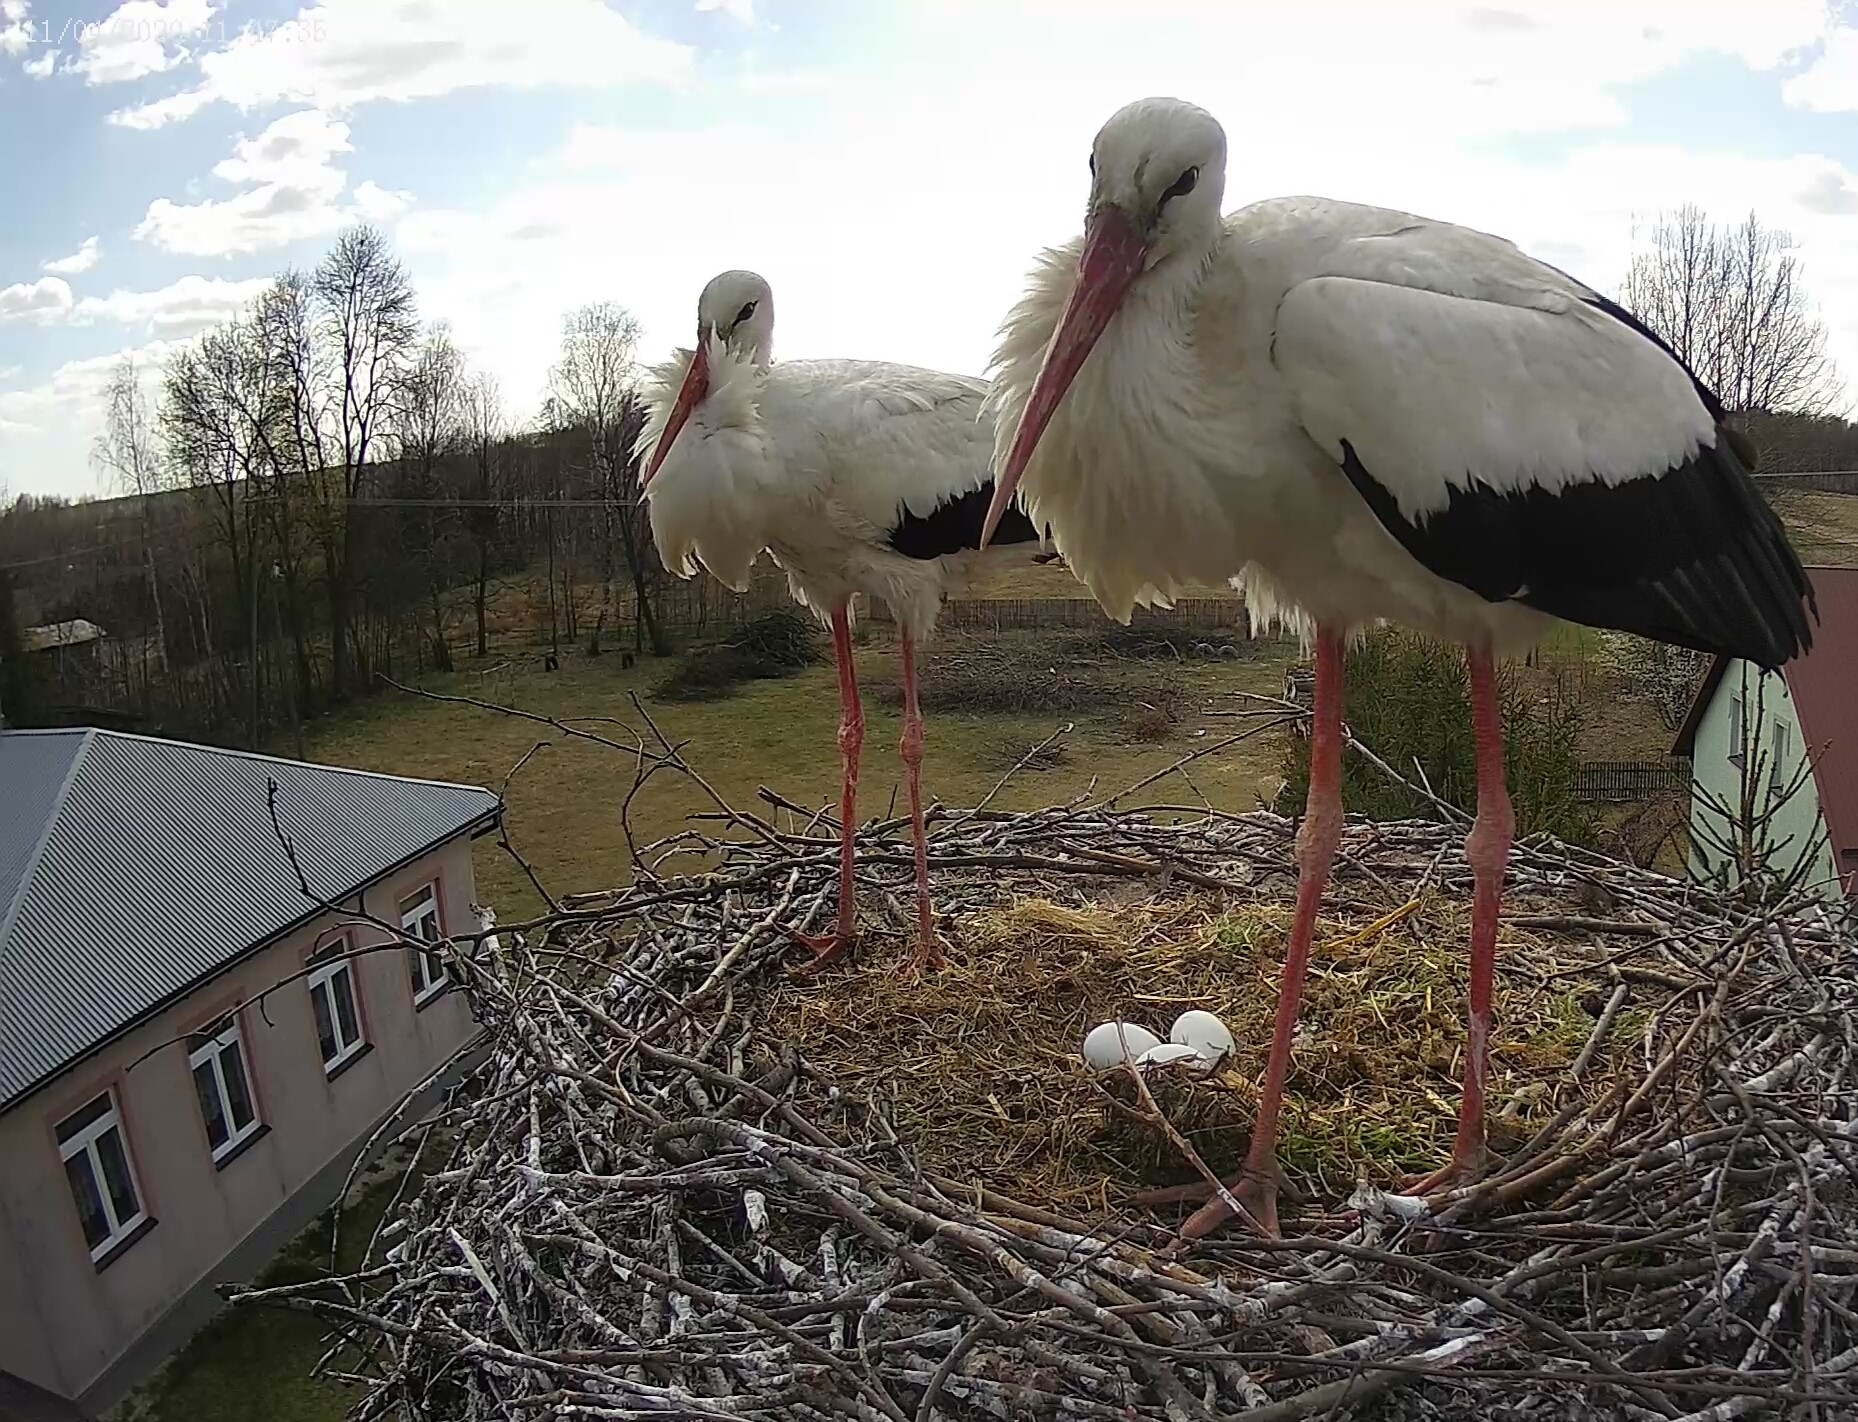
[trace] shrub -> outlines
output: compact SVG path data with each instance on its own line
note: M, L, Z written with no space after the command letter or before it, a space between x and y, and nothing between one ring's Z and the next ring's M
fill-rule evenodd
M744 624L729 641L695 650L685 655L653 692L659 700L688 702L722 699L732 694L738 686L754 680L783 678L797 673L823 658L822 640L815 624L802 614L782 609L760 614Z
M1154 743L1166 740L1172 730L1172 719L1164 708L1151 705L1141 705L1132 709L1125 718L1126 732L1131 739L1146 743Z
M1404 776L1417 782L1416 760L1435 795L1470 812L1476 805L1476 772L1466 664L1461 650L1411 633L1388 629L1366 635L1346 656L1344 718L1354 736ZM1591 843L1595 830L1591 815L1573 794L1582 720L1579 705L1559 681L1545 702L1538 703L1505 668L1499 670L1499 698L1505 729L1505 767L1519 834L1546 832L1573 843ZM1437 810L1422 795L1396 783L1362 756L1344 750L1343 793L1346 808L1374 819L1437 818ZM1309 740L1294 736L1287 751L1279 807L1299 812L1308 790Z

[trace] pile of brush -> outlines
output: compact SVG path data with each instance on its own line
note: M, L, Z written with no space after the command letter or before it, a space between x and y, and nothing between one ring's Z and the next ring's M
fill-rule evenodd
M953 965L919 979L902 971L910 858L901 822L873 824L859 838L868 932L851 968L799 981L783 973L792 931L817 930L832 910L835 841L829 826L731 812L735 833L697 879L653 878L451 949L492 1044L488 1058L422 1133L415 1175L355 1273L237 1296L312 1312L335 1330L325 1369L360 1386L357 1418L1280 1419L1335 1417L1827 1418L1858 1415L1858 948L1814 900L1750 906L1542 839L1518 846L1504 936L1493 1089L1502 1162L1476 1189L1425 1202L1393 1192L1399 1175L1443 1157L1456 1098L1467 872L1458 831L1436 823L1352 824L1346 833L1295 1059L1284 1141L1294 1192L1281 1242L1235 1233L1185 1246L1140 1192L1225 1171L1242 1151L1294 885L1291 822L1270 813L1117 812L1099 804L1026 813L938 811L929 849ZM1150 1083L1086 1068L1077 1045L1092 1022L1214 1011L1236 1037L1221 1070Z

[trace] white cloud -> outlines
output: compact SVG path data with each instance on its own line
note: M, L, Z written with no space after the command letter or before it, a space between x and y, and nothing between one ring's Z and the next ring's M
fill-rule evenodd
M753 8L754 0L696 0L696 10L700 13L712 11L719 11L727 14L744 24L750 24L754 22Z
M979 373L1036 252L1077 232L1086 195L1085 161L1094 132L1120 103L1147 93L1176 93L1212 108L1230 135L1227 207L1282 193L1312 192L1393 206L1496 231L1609 290L1623 278L1635 221L1692 200L1730 221L1753 209L1799 236L1809 286L1825 306L1842 367L1858 375L1858 221L1845 212L1858 176L1824 155L1758 160L1624 144L1620 89L1706 50L1772 70L1791 63L1825 28L1820 0L1783 0L1758 15L1738 0L1653 0L1625 7L1608 0L1493 0L1480 12L1434 0L1411 4L1214 9L1196 0L1147 0L1132 13L1098 10L1079 28L1074 0L919 0L896 60L831 75L831 105L764 103L781 118L670 132L581 126L494 203L468 210L415 210L398 227L427 312L449 318L474 358L491 366L517 401L539 392L565 309L605 296L627 303L645 323L647 355L688 339L697 290L720 269L749 266L768 276L779 296L779 355L880 357ZM1507 135L1609 129L1556 163L1519 162L1501 151ZM968 37L984 22L989 44L974 49Z
M138 79L176 67L193 57L195 42L212 36L214 12L214 0L126 0L109 17L77 27L78 56L67 68L85 76L89 84L104 85Z
M518 169L484 174L491 197L454 210L409 209L406 195L355 182L342 106L409 99L485 85L681 83L693 77L689 52L643 38L597 0L526 0L515 20L494 0L327 0L299 14L324 23L287 42L279 30L212 47L159 81L178 93L120 117L150 127L220 102L249 108L295 98L307 108L241 142L215 173L226 189L153 204L138 237L202 256L260 250L358 218L393 219L427 315L449 318L475 361L498 375L516 406L538 398L566 309L605 296L628 303L645 323L647 356L689 337L697 289L719 269L749 265L768 275L780 296L779 355L875 356L979 373L1036 252L1080 227L1091 135L1121 102L1149 93L1178 93L1214 110L1230 134L1227 206L1287 192L1314 192L1403 208L1497 232L1603 288L1621 281L1636 224L1689 200L1730 221L1751 210L1797 234L1809 290L1824 307L1840 366L1858 376L1858 179L1849 154L1759 158L1635 141L1629 87L1706 56L1764 71L1798 106L1858 109L1858 84L1838 79L1853 29L1834 27L1821 0L1457 0L1334 0L1323 7L1209 5L1203 0L1151 0L1118 9L1063 0L920 0L884 11L882 52L819 46L798 71L743 52L728 87L709 90L711 126L693 132L584 126ZM183 331L238 304L237 282L216 288L200 285L58 303L33 287L7 289L23 321L132 321L155 335ZM56 423L18 468L84 469L88 429L64 450ZM1555 159L1515 157L1517 135L1560 135Z
M175 94L110 115L113 123L148 129L188 117L218 101L248 109L275 102L303 103L330 110L371 101L412 101L470 88L603 88L639 83L680 83L689 75L692 50L645 34L603 0L527 0L514 10L503 0L320 0L281 24L251 25L227 43L198 56L198 82Z
M34 79L50 78L55 69L59 52L54 48L47 48L44 54L38 58L22 62L22 72Z
M232 155L214 167L214 176L246 188L232 197L184 205L162 197L152 202L133 236L173 252L194 255L221 256L256 252L325 233L354 220L383 222L405 210L411 197L365 180L342 202L349 179L333 160L353 151L347 125L315 110L303 110L276 120L254 138L239 139Z
M31 320L44 324L64 319L74 306L71 287L59 277L48 276L29 283L18 283L0 289L0 322Z
M1800 107L1823 112L1858 112L1858 15L1854 15L1854 24L1837 29L1827 38L1823 50L1805 70L1788 81L1783 90L1787 102Z
M251 304L269 284L269 277L234 280L190 274L164 287L147 291L114 290L109 296L74 299L70 286L59 277L49 277L0 289L0 321L30 321L39 325L88 325L102 322L144 327L152 333L169 337L188 335L226 321Z
M0 380L7 380L18 376L23 370L22 366L15 364L0 368Z
M24 53L39 34L39 28L28 20L30 7L26 0L0 0L0 56L14 57Z
M1812 211L1832 215L1858 214L1858 190L1850 176L1840 171L1828 169L1817 174L1796 194L1796 200L1804 207Z
M174 338L190 335L228 321L255 302L270 284L270 278L235 280L188 275L165 287L150 291L116 290L106 297L85 297L73 307L70 320L77 322L109 321L125 325L141 325L154 334Z
M42 266L43 271L57 275L75 275L84 273L95 267L100 259L100 237L93 235L83 241L76 252L64 257L45 262Z
M152 401L158 392L162 363L185 343L173 340L158 341L71 361L59 366L48 379L35 386L0 393L0 449L16 452L15 468L30 468L37 453L56 451L63 457L50 479L36 482L33 491L74 495L98 492L85 453L102 421L104 392L117 365L126 355L135 361L143 387Z

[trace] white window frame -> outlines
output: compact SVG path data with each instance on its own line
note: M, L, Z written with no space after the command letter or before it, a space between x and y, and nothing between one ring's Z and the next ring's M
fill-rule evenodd
M1792 728L1790 723L1778 719L1774 722L1769 773L1769 792L1771 797L1779 797L1786 788L1790 778L1786 765L1790 745Z
M401 901L400 923L403 935L414 940L435 942L444 936L439 913L438 883L434 880ZM424 1007L452 985L448 966L438 953L416 949L408 949L409 975L416 1007Z
M70 1137L58 1141L61 1163L67 1163L81 1155L85 1157L110 1232L89 1250L92 1261L97 1262L125 1243L149 1218L142 1188L138 1179L114 1087L98 1094L108 1102L105 1112ZM129 1187L135 1198L136 1211L127 1218L120 1217L105 1174L98 1142L111 1131L115 1131L127 1172ZM93 1097L65 1117L66 1121L90 1109L100 1097ZM82 1224L81 1205L79 1211L80 1229ZM55 1135L61 1134L59 1127L54 1127Z
M358 987L348 959L345 944L336 957L315 967L308 976L307 982L312 999L312 1019L314 1023L314 997L320 992L326 995L328 1016L339 1048L334 1058L323 1058L325 1075L332 1074L367 1047L366 1033L362 1021ZM355 1019L356 1035L352 1041L344 1042L333 982L339 976L346 978ZM319 1035L319 1054L322 1049Z
M1732 694L1729 713L1727 760L1739 768L1743 766L1745 759L1744 731L1746 708L1743 695L1739 691Z
M251 1061L244 1044L237 1014L226 1019L222 1030L209 1036L209 1040L188 1053L189 1077L197 1081L194 1073L204 1064L211 1062L211 1075L221 1112L229 1133L225 1141L211 1150L213 1160L218 1163L226 1159L263 1127L252 1076ZM242 1127L234 1127L231 1095L228 1087L224 1057L227 1052L236 1052L245 1084L246 1097L251 1110L251 1119Z

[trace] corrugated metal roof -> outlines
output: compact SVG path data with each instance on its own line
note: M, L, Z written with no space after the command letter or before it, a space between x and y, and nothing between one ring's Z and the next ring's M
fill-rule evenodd
M498 798L482 788L381 775L100 730L0 731L0 1033L0 1103L7 1103L163 1002L314 912L273 832L267 800L268 780L278 783L278 814L315 893L339 901L388 870L495 813Z
M1858 719L1858 568L1813 568L1808 570L1821 614L1811 651L1782 668L1800 721L1801 745L1813 754L1814 776L1837 870L1851 893L1854 886L1849 876L1858 869Z

